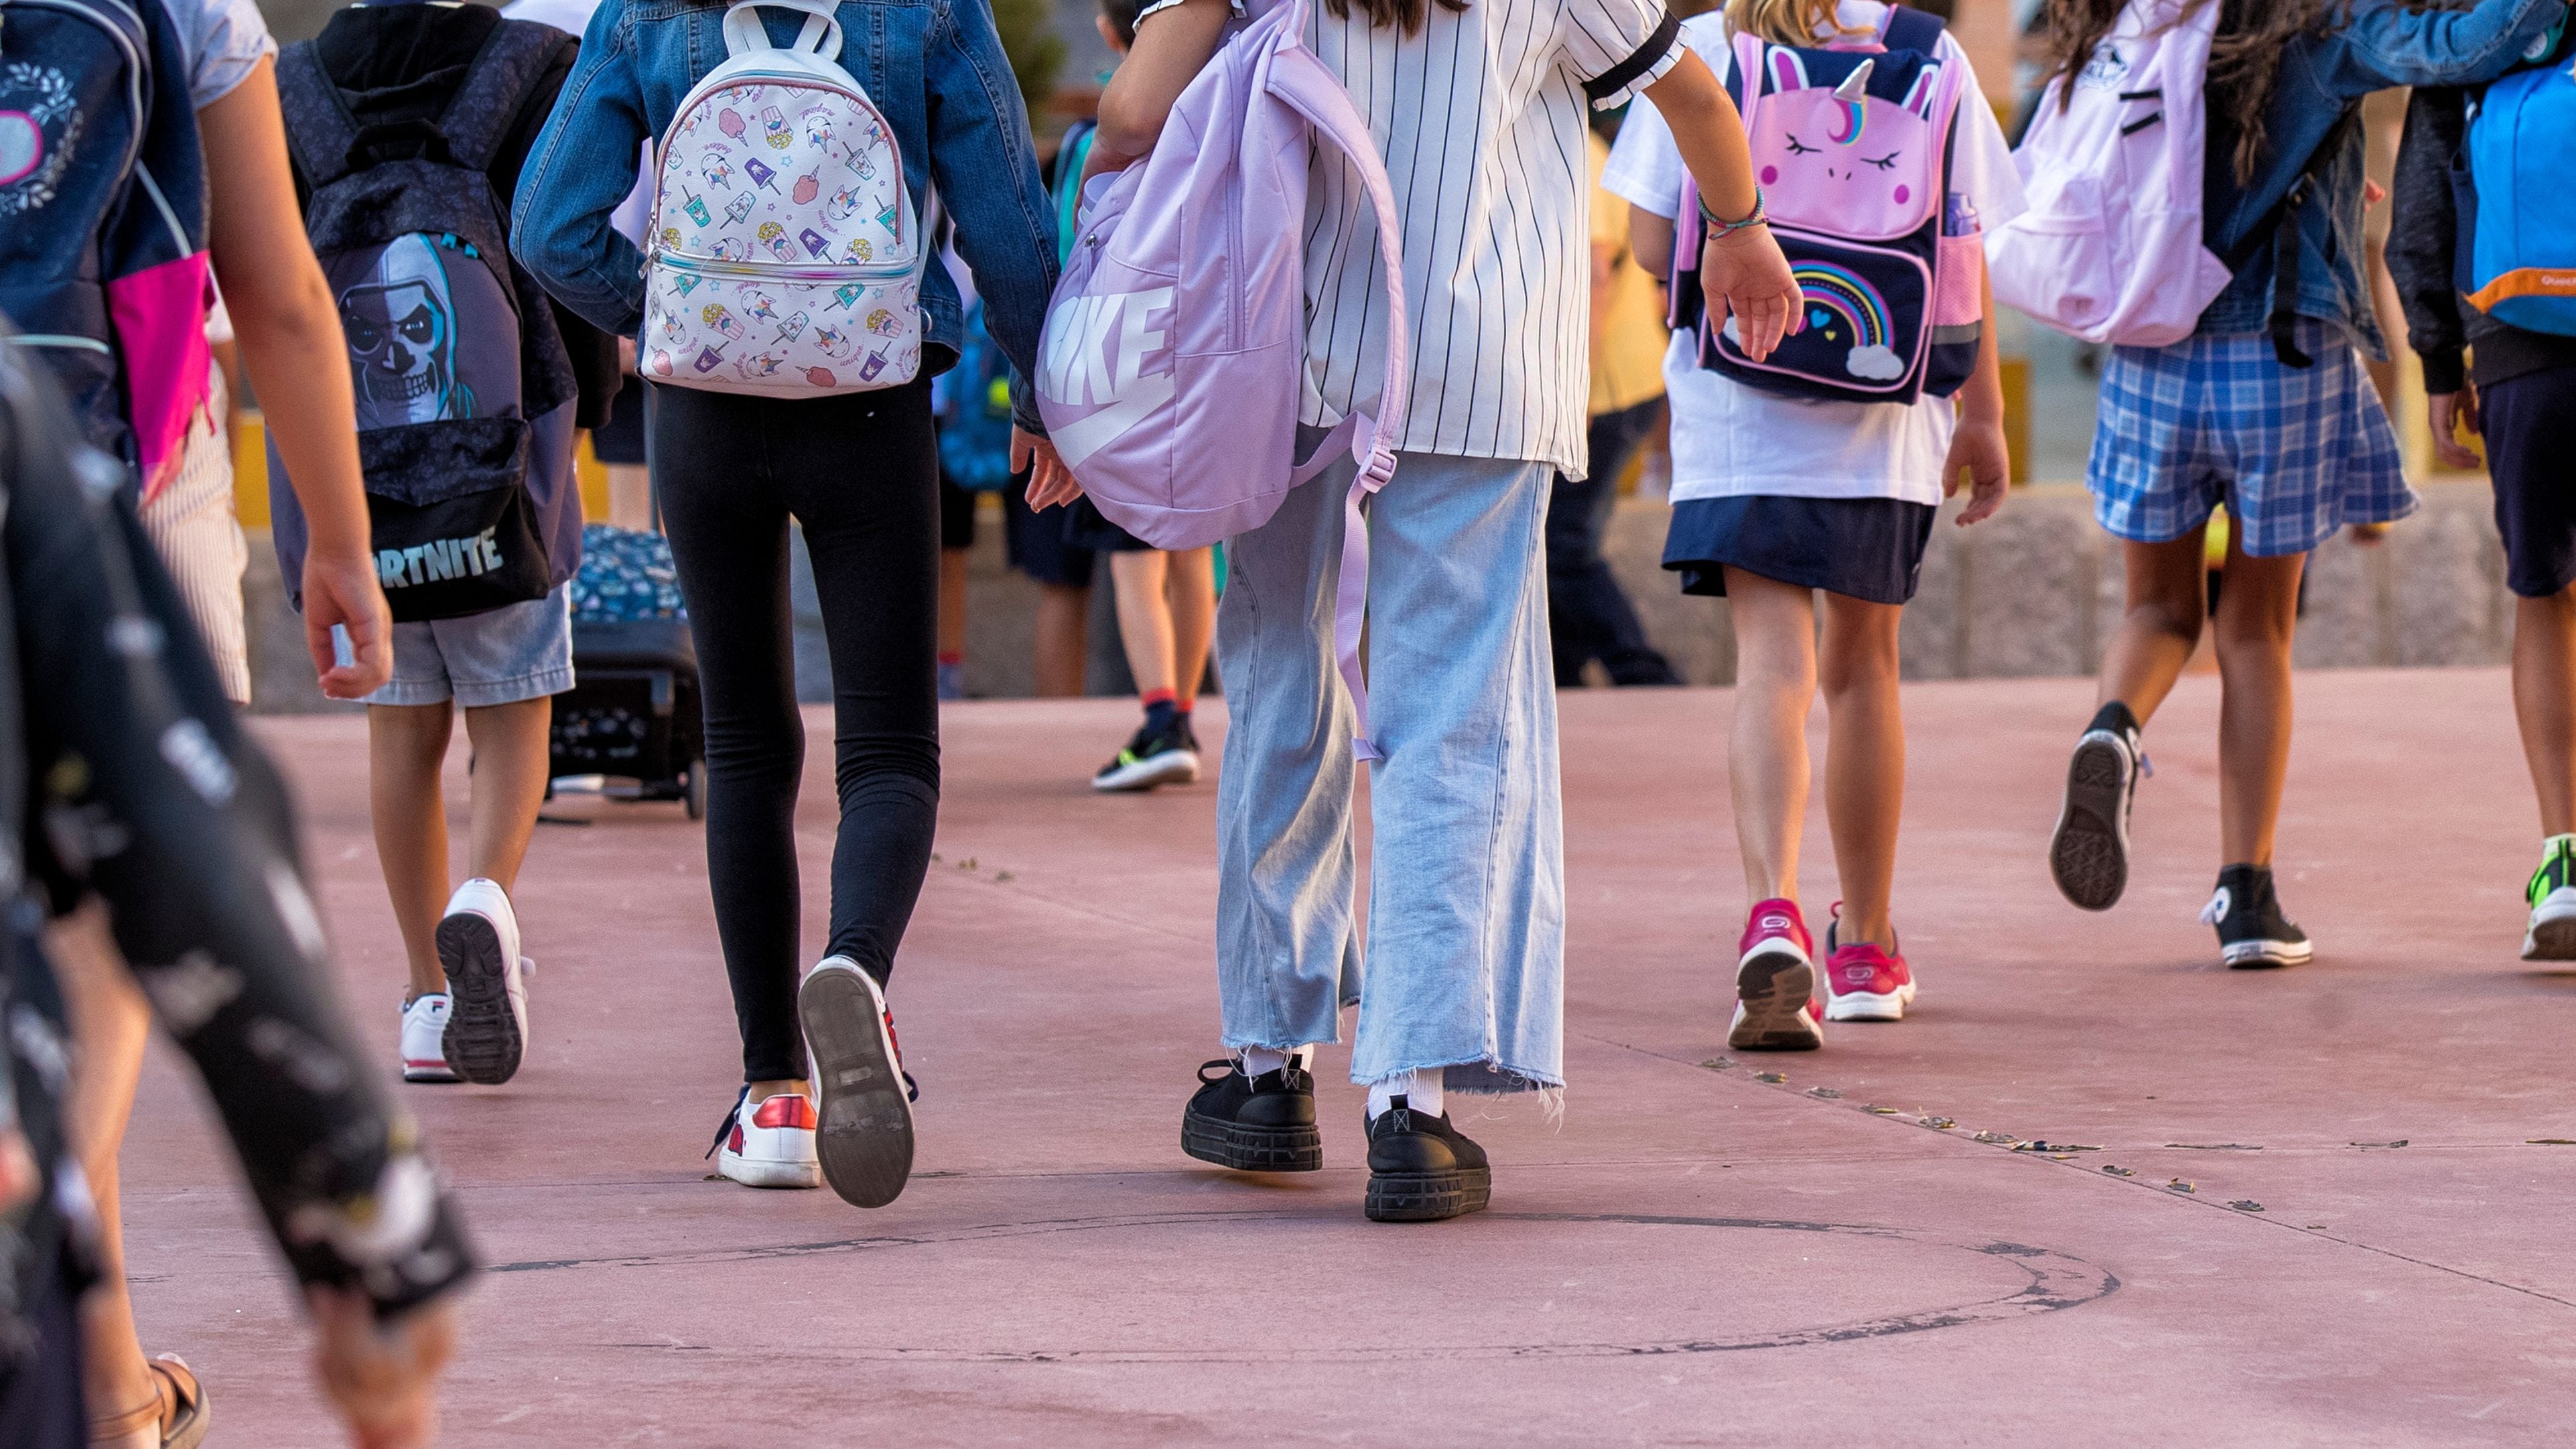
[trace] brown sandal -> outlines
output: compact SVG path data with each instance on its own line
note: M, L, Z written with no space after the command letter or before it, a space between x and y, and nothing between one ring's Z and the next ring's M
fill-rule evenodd
M210 1420L206 1393L191 1369L176 1355L163 1354L147 1364L153 1383L153 1398L130 1410L91 1419L90 1436L93 1443L118 1442L146 1428L158 1427L162 1449L198 1449L206 1435Z

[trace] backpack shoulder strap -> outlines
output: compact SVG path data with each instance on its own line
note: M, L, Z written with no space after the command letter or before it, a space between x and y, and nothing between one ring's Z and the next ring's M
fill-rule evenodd
M477 172L486 171L499 154L534 86L561 49L574 43L547 25L504 19L487 38L438 123L455 163Z
M1367 604L1369 537L1361 503L1389 480L1397 464L1391 440L1401 435L1407 411L1411 371L1400 218L1378 146L1342 84L1301 41L1303 4L1300 0L1292 13L1293 27L1267 67L1268 90L1303 116L1323 143L1347 156L1361 177L1376 213L1388 304L1385 372L1373 419L1356 408L1293 476L1301 483L1329 464L1347 432L1349 452L1361 465L1345 501L1344 549L1336 596L1336 644L1339 669L1355 709L1354 754L1361 760L1384 758L1371 737L1364 666L1359 653Z
M1946 24L1939 16L1903 5L1891 5L1887 13L1883 42L1888 50L1911 50L1927 55L1936 55Z
M342 96L320 61L317 42L308 38L283 47L276 63L279 94L288 143L296 164L303 170L309 189L317 190L349 173L349 158L359 132Z

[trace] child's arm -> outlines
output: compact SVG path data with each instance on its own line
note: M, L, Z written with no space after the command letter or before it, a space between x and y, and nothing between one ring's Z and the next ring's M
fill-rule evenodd
M1972 497L1956 521L1963 526L1981 521L1997 512L2004 502L2010 474L2009 450L2005 432L1997 321L1990 280L1981 278L1983 319L1980 354L1972 376L1960 395L1960 416L1944 467L1943 495L1956 496L1965 472Z
M1685 50L1677 64L1644 90L1668 126L1707 207L1723 222L1752 215L1758 195L1740 116L1726 91L1696 52ZM1755 362L1767 357L1785 334L1802 330L1803 309L1792 271L1766 226L1754 226L1713 237L1702 250L1701 281L1710 302L1711 321L1722 324L1726 311L1736 315L1741 348ZM1640 246L1640 260L1655 254ZM1668 257L1671 244L1668 238L1660 255Z
M308 240L295 194L272 60L263 57L247 80L197 113L208 180L210 258L230 310L240 355L311 533L301 586L307 646L325 694L354 700L382 686L392 671L391 619L377 577L357 448L351 373L334 300ZM346 627L355 662L338 664L331 629Z
M1631 252L1641 267L1660 282L1669 282L1677 228L1675 220L1657 215L1643 207L1631 204L1629 230Z
M2360 0L2343 35L2349 43L2330 52L2334 63L2318 80L2344 99L2357 99L2373 91L2393 86L2466 85L2494 79L2519 62L2524 49L2567 15L2566 0L2480 0L2468 11L2423 9L2394 0Z
M611 225L614 213L635 185L634 163L649 132L636 72L620 31L619 0L610 0L596 13L584 44L518 177L512 211L511 251L550 294L604 332L631 337L640 329L645 295L642 253Z
M2393 222L2385 258L2401 300L2409 346L2422 357L2435 454L2445 466L2475 470L2479 459L2456 436L2459 422L2476 428L2476 396L2468 385L2464 363L2465 329L2455 275L2461 235L2449 168L2465 131L2465 94L2457 88L2419 87L2412 93L2395 168Z
M1178 97L1214 54L1234 13L1229 0L1183 0L1177 5L1140 17L1135 45L1108 81L1099 104L1098 129L1082 179L1128 166L1150 152Z

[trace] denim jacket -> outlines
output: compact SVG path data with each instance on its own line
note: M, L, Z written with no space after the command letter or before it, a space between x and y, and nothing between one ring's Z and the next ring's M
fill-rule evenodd
M2267 149L2251 186L2238 186L2233 161L2239 132L2213 107L2209 118L2205 203L2209 245L2223 256L2252 241L2266 215L2288 195L2351 107L2369 93L2394 86L2471 84L2498 77L2567 12L2566 0L2482 0L2466 12L2411 11L2396 0L2353 0L2347 18L2329 35L2296 38L2285 52L2267 117ZM2347 127L2334 154L2317 161L2315 188L2283 223L2299 228L2297 313L2333 323L2374 359L2387 356L2362 271L2366 140L2358 127ZM2276 263L2271 245L2256 245L2228 288L2201 315L2201 336L2263 331L2270 309Z
M985 303L989 329L1022 378L1033 376L1044 313L1058 274L1052 206L1042 182L1022 100L985 0L843 0L836 13L846 38L839 62L864 88L891 125L917 212L932 189L956 224L958 248ZM592 16L579 56L521 178L514 209L512 249L554 296L601 328L630 337L639 329L645 292L638 249L610 226L611 214L632 188L640 142L663 135L686 93L727 55L722 26L727 6L707 0L606 0ZM953 367L962 337L962 307L956 284L934 257L923 274L925 376ZM794 11L772 10L761 17L776 45L791 42L804 18ZM1034 397L1014 385L1015 421L1038 433Z

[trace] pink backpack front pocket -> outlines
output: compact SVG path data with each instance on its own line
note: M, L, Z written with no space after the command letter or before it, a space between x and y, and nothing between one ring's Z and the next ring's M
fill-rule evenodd
M144 498L150 499L175 476L194 415L207 399L210 352L205 330L211 307L209 258L201 251L107 281L105 290L126 381L131 428L136 438Z

